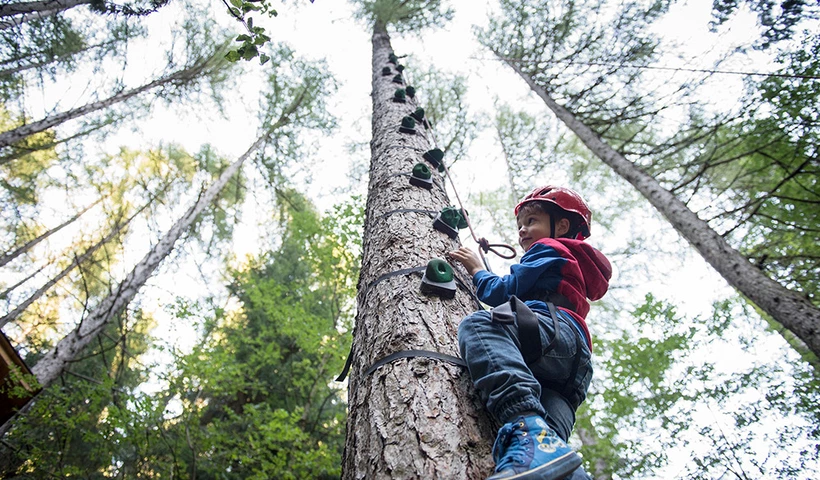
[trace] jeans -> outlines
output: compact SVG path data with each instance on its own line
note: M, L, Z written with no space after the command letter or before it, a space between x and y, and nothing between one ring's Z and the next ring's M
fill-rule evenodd
M575 410L584 399L592 376L591 353L585 340L578 341L579 331L563 311L558 314L558 335L552 349L544 353L540 360L528 366L521 355L517 328L513 325L494 322L490 311L477 311L464 319L459 325L458 336L460 354L467 364L471 378L490 412L502 423L508 423L523 412L534 412L544 417L547 422L565 442L568 438L575 423ZM553 321L548 314L537 313L540 329L542 347L547 347L555 334ZM574 480L590 477L580 467L570 478ZM571 378L575 356L579 356L575 375Z

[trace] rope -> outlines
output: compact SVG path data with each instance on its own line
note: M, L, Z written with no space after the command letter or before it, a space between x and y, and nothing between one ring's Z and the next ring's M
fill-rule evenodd
M464 207L458 192L454 181L446 164L443 160L441 164L444 170L445 175L449 180L460 209L465 219L469 231L472 238L479 246L479 255L487 271L492 272L488 262L484 254L490 252L495 254L504 259L514 259L516 255L515 248L505 243L491 244L483 237L478 237L474 230L467 211ZM437 148L439 148L432 123L428 121L429 127L424 129L424 137L428 139ZM510 250L508 254L503 254L495 248ZM410 78L408 73L406 84L410 84ZM429 138L427 138L429 132Z

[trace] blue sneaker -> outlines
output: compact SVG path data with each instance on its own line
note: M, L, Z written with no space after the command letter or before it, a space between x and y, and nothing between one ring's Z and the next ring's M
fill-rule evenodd
M486 480L506 479L529 480L556 480L565 478L581 465L581 459L547 424L539 415L521 416L514 421L503 426L499 431L493 447L493 457L496 463L495 473Z

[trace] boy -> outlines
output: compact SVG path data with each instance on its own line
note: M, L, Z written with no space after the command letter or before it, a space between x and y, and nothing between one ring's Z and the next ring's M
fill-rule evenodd
M519 264L511 266L511 274L501 277L485 271L477 254L464 247L450 253L451 258L461 263L473 277L479 299L495 308L491 311L478 311L465 318L459 326L458 337L460 352L468 367L471 377L491 413L503 424L493 445L493 457L496 463L495 473L489 479L533 479L554 480L571 476L572 480L590 477L580 468L581 458L565 444L575 423L575 411L585 398L592 374L590 360L593 345L584 319L590 308L587 299L598 300L606 293L611 275L611 266L603 254L583 241L590 235L591 212L581 197L570 189L550 185L537 188L518 203L515 210L519 232L519 243L525 252Z

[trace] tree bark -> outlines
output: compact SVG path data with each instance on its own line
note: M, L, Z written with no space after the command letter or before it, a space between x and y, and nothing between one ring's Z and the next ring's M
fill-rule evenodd
M568 110L555 102L548 92L523 71L514 60L503 60L520 75L561 121L565 123L595 155L631 184L645 197L727 282L772 318L801 339L815 355L820 356L820 310L806 298L798 293L788 289L765 275L695 213L656 180L631 162L605 142L590 128L579 120ZM504 59L496 51L498 57Z
M175 82L186 82L194 78L206 68L210 62L204 59L192 66L133 89L121 92L106 99L90 103L78 108L63 112L29 124L22 125L16 128L0 133L0 148L9 146L29 136L61 124L72 119L109 107L115 104L129 99L153 88Z
M495 431L466 370L456 365L424 357L397 360L384 364L367 376L364 372L378 360L396 352L412 350L429 350L457 356L456 328L462 318L479 307L467 291L459 289L455 298L447 300L421 294L421 273L382 277L390 272L425 266L430 259L441 256L458 247L459 242L432 228L433 218L423 213L398 210L415 209L436 212L451 204L439 181L431 190L411 186L406 175L431 147L423 127L418 124L416 136L398 132L402 118L415 110L416 105L391 102L394 91L403 86L392 82L393 76L381 76L392 50L388 34L377 26L372 39L373 50L372 95L373 108L370 173L362 261L357 299L357 314L352 351L352 365L349 383L349 412L342 479L484 478L493 470L490 447ZM471 289L473 283L460 267L455 274Z

